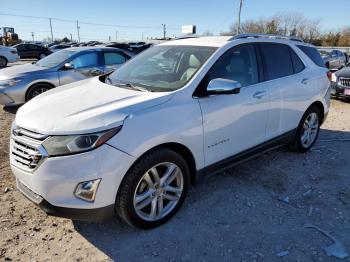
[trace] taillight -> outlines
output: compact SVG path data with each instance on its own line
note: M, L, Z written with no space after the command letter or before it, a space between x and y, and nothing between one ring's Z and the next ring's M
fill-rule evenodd
M14 50L9 51L13 54L17 54L17 52L18 51Z
M329 71L327 72L327 76L330 82L332 79L332 73L333 72Z

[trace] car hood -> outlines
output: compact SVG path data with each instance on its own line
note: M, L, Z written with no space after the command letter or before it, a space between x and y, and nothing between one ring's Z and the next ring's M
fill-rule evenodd
M28 64L14 66L6 68L1 69L0 72L0 80L3 80L10 79L14 77L19 77L25 75L29 73L33 74L33 72L41 73L50 69L43 67L42 67L35 64L28 63Z
M28 102L19 109L16 116L15 124L25 129L44 134L53 135L83 134L96 132L116 127L122 124L124 119L136 112L168 101L173 95L167 92L145 92L127 89L109 85L100 81L99 77L95 77L56 88L46 92Z
M340 70L339 70L334 74L338 77L345 77L350 78L350 66L346 67L345 67Z

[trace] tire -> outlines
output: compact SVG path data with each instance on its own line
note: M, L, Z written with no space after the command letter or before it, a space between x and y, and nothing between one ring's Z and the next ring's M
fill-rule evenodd
M321 119L322 117L320 112L318 108L314 106L311 106L305 113L302 118L297 129L296 135L294 140L293 147L296 151L302 152L306 152L310 150L314 144L317 139L319 132L321 123ZM310 136L306 135L310 133Z
M48 84L44 83L38 83L29 88L26 95L26 102L30 100L36 96L47 91L52 88L52 86Z
M178 154L166 148L158 148L141 157L128 171L121 184L116 199L116 213L125 221L132 226L143 229L150 229L158 226L166 222L174 216L181 206L186 196L188 190L190 179L190 172L186 161ZM157 181L155 173L158 173L160 179ZM168 179L164 178L168 170ZM159 207L161 201L163 207L161 210ZM170 187L172 191L167 191ZM177 193L173 190L176 189ZM154 187L151 187L152 183Z
M5 57L1 56L0 57L0 68L8 66L7 65L8 61Z
M45 53L41 53L38 58L39 61L41 59L47 56L46 55Z

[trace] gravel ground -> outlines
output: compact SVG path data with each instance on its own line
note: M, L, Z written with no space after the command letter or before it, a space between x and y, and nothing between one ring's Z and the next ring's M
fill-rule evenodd
M8 153L9 129L16 110L5 108L0 110L0 260L11 261L134 261L336 261L336 257L328 257L324 248L333 244L332 240L314 228L306 228L305 225L311 224L331 233L346 250L350 253L350 163L349 159L350 141L341 141L350 138L350 103L333 100L328 118L312 151L305 154L294 153L285 148L280 148L241 164L222 173L201 178L191 190L182 208L176 216L166 224L154 230L144 231L131 228L118 220L105 224L84 223L48 216L25 198L16 190L14 179L9 168Z

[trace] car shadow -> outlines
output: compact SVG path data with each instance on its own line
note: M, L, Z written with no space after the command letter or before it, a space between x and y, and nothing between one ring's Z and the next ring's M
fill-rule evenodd
M302 225L311 221L307 211L301 212L300 203L294 207L292 200L280 201L281 197L299 190L306 191L305 186L313 186L313 178L332 179L325 176L331 176L323 171L343 175L336 178L339 187L343 184L349 184L349 179L344 172L350 168L350 163L347 159L346 154L350 147L350 141L342 142L350 138L350 132L321 129L318 140L311 151L304 154L294 152L285 147L265 153L220 173L205 176L199 179L195 186L191 187L187 199L177 215L165 224L152 230L141 230L130 227L119 218L107 223L102 224L74 221L74 227L78 233L112 260L121 261L210 261L218 260L229 261L244 259L252 260L248 253L255 250L265 254L265 259L274 258L275 246L288 246L292 243L301 247L315 240ZM322 215L326 217L325 221L315 218L320 223L327 223L333 213L333 206L327 202L322 207ZM300 250L299 254L307 260L313 258L311 253L309 257ZM304 202L305 195L297 193ZM329 161L338 162L329 167ZM316 160L318 164L317 168L312 168ZM343 233L338 227L336 231ZM350 233L348 229L344 234ZM325 190L329 190L327 184ZM289 259L293 260L290 254Z
M16 114L18 110L21 106L22 105L17 105L19 106L4 106L3 109L5 111L12 114Z
M339 97L333 96L332 99L338 101L345 102L346 103L350 103L350 97L338 96Z

